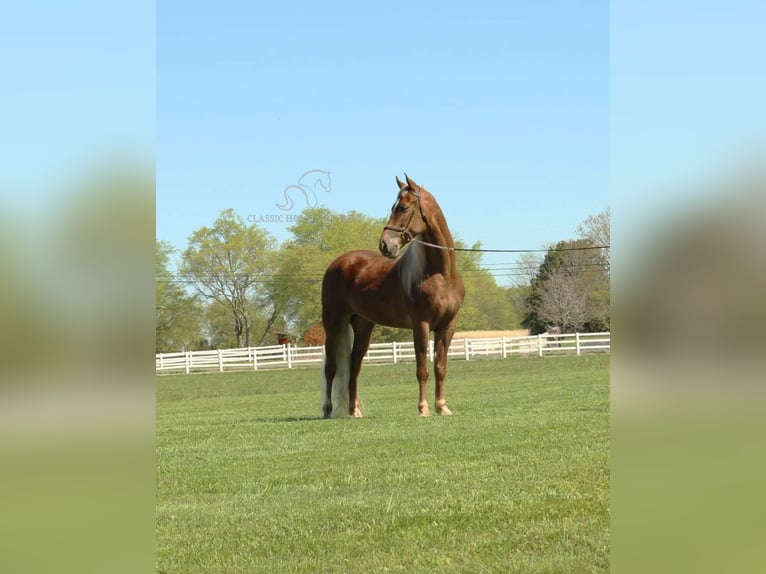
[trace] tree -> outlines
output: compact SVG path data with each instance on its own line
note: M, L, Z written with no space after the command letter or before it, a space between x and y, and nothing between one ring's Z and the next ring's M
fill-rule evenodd
M593 246L603 246L603 248L596 251L599 255L598 259L601 261L608 275L610 271L610 206L605 211L595 215L588 216L577 229L577 234L579 238L584 240Z
M609 330L610 324L609 258L610 232L609 207L604 212L587 218L577 229L579 239L572 241L561 241L547 251L530 284L529 292L524 299L524 316L521 323L533 334L543 333L550 327L560 327L564 332L576 330L593 331Z
M513 309L516 317L518 326L522 327L522 320L525 314L527 307L526 302L531 293L532 288L529 282L527 284L515 285L507 288L505 292L506 299Z
M156 278L155 288L156 316L155 325L156 333L155 342L156 352L186 351L196 349L201 338L201 306L197 298L187 293L182 286L175 282L170 271L170 259L175 250L171 245L165 242L157 241L155 249L156 264L155 268Z
M593 246L601 247L594 250L594 263L599 263L602 267L603 273L596 273L591 276L592 281L588 295L589 301L589 318L585 325L585 331L605 331L610 329L610 312L611 308L610 299L610 206L605 211L593 216L589 216L577 229L578 236Z
M325 335L324 330L321 324L317 323L309 327L304 334L302 341L306 346L319 346L325 344Z
M271 325L277 318L277 311L269 301L266 286L274 272L276 265L275 239L267 232L254 225L247 226L241 217L235 214L234 209L225 209L211 227L203 227L195 231L189 239L189 245L183 254L180 269L181 276L190 281L201 296L224 306L229 310L237 347L251 346L252 319L251 308L254 303L261 309L270 309L269 318L260 334L259 342L264 339Z
M609 329L609 279L600 250L584 239L572 241L561 241L547 252L532 283L529 293L525 300L525 311L522 323L533 334L545 332L551 326L558 326L565 332L576 330L594 331Z
M203 313L204 333L205 338L210 349L219 349L234 348L238 347L235 329L230 308L227 304L214 300L210 300L204 307Z
M496 280L489 270L482 267L482 255L480 251L458 251L457 256L457 263L466 291L464 302L458 316L458 326L460 330L502 330L518 328L520 324L518 315L514 306L508 297L505 289L497 285ZM457 239L455 247L466 248L466 244ZM481 249L481 242L476 242L471 248L477 250Z
M539 269L543 259L539 253L531 252L527 252L520 255L514 268L514 272L510 274L510 279L515 286L529 286L533 281Z
M533 335L542 333L546 331L548 327L544 319L540 316L539 311L542 301L541 287L559 264L562 253L561 248L565 246L565 242L560 242L556 247L549 248L539 266L535 275L531 280L529 292L524 301L524 315L521 322L522 326L528 329Z
M548 326L557 326L564 332L574 332L582 330L588 318L588 295L584 282L578 280L576 257L571 256L573 252L566 252L558 264L538 286L540 301L537 311L539 319Z

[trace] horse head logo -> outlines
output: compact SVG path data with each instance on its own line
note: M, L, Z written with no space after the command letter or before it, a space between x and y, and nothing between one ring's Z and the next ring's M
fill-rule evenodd
M280 210L289 211L293 209L294 205L294 201L291 194L293 192L302 194L306 202L306 207L316 207L319 203L316 191L320 188L326 193L331 191L331 180L329 171L321 170L309 170L300 176L295 184L290 184L284 188L283 193L285 200L283 204L275 204Z

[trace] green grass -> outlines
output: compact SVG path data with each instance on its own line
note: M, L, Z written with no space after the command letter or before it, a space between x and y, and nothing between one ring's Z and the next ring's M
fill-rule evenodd
M320 420L319 369L158 377L157 386L157 563L160 572L525 572L607 572L609 565L609 359L608 355L451 362L446 393L453 417L418 418L414 364L363 367L359 385L364 419Z

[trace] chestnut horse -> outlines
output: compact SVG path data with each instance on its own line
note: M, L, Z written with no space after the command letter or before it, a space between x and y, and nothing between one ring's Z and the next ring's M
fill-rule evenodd
M449 415L445 397L445 382L447 354L456 326L456 317L466 292L456 267L453 239L441 210L434 197L405 174L406 184L395 178L400 189L389 220L382 233L379 244L380 254L371 251L359 250L342 254L331 263L324 274L322 286L322 320L326 336L323 372L323 413L325 418L350 416L360 418L357 382L362 360L368 348L375 324L412 329L416 356L416 370L419 387L418 408L421 416L430 415L426 393L429 332L434 331L435 408L437 413Z

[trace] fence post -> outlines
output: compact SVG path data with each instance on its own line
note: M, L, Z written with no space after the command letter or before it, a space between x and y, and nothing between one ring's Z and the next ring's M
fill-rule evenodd
M543 355L542 334L538 334L538 356L540 357L544 356Z
M464 351L465 359L466 361L470 360L470 342L468 338L464 338Z
M255 348L251 347L252 358L253 366L253 370L257 372L257 348Z
M395 364L397 364L397 354L396 341L392 342L393 362Z
M290 343L285 344L285 348L287 359L287 364L288 368L292 368L292 358L291 347Z
M159 362L160 370L163 370L164 365L163 364L163 353L159 353Z
M191 360L191 352L187 351L185 355L185 370L186 374L190 374Z
M218 356L219 372L223 372L223 363L222 350L218 348L217 352Z
M501 345L502 347L502 357L503 359L507 358L507 337L503 336Z
M576 354L578 357L581 353L580 346L580 336L579 332L576 332L575 335L576 350Z
M434 341L430 339L429 340L429 359L433 364L434 358Z

